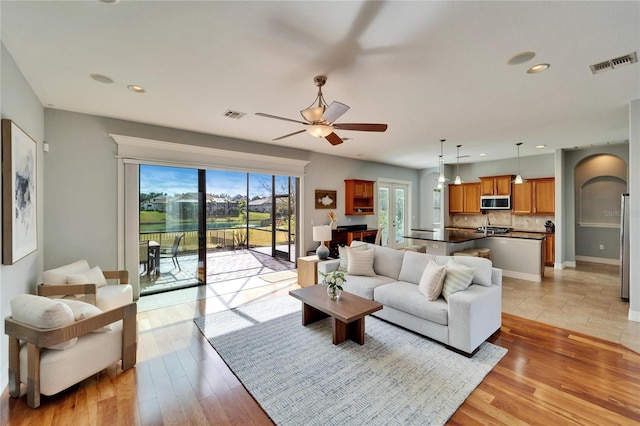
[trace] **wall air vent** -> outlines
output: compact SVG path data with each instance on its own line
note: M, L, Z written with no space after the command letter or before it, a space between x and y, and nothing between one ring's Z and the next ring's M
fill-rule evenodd
M246 113L231 110L227 110L223 115L223 116L228 117L234 119L240 119L246 115Z
M632 52L632 53L616 58L592 65L590 65L591 73L596 74L612 69L618 68L625 65L629 65L637 62L637 57L636 52Z

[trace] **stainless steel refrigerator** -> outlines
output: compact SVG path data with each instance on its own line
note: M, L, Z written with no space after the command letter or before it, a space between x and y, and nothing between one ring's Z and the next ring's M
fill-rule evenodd
M621 214L620 237L621 246L620 249L620 276L621 286L620 297L624 300L629 300L630 266L630 256L629 252L630 248L629 221L629 194L626 193L621 195Z

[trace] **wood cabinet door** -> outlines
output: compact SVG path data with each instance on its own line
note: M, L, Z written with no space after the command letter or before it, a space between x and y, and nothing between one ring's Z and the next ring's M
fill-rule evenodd
M464 213L464 189L463 185L449 185L449 214Z
M511 184L512 176L497 176L494 181L494 195L511 195Z
M480 201L481 183L470 183L463 185L464 189L464 213L480 213Z
M480 178L481 191L481 195L493 195L494 193L494 178Z
M534 195L535 203L535 214L555 214L555 180L551 178L552 179L540 179L535 181L535 191Z
M512 214L533 214L532 189L533 184L531 181L527 181L520 184L512 184Z
M554 266L555 258L555 236L552 234L547 234L545 242L545 266Z

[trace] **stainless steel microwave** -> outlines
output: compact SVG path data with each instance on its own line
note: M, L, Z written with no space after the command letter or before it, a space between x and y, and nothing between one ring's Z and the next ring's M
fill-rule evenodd
M510 204L511 197L508 195L496 195L492 196L481 196L480 199L481 210L489 210L493 209L498 210L498 209L505 210L511 210L511 202Z

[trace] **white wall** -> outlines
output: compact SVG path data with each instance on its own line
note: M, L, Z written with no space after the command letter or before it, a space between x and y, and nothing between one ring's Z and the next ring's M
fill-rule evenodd
M1 102L1 116L14 122L37 143L37 200L37 217L38 249L12 265L1 265L0 270L0 315L2 319L10 315L10 301L14 296L25 293L35 293L35 287L41 278L43 261L43 196L44 190L42 145L44 132L44 116L43 107L3 44L1 44L0 60L1 64L0 90ZM8 340L4 332L4 320L2 326L0 350L0 389L4 389L8 382Z

